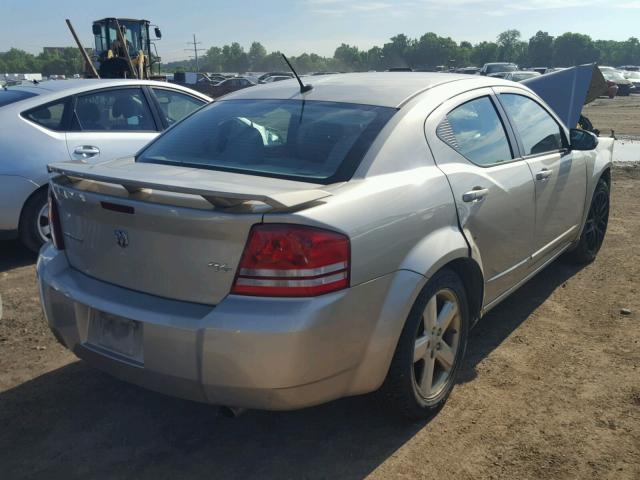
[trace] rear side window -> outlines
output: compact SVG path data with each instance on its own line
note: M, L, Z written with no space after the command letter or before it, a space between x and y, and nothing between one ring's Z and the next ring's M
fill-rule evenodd
M485 167L511 160L512 154L508 140L503 125L491 100L487 97L482 97L463 104L451 111L443 122L438 126L437 133L439 138L477 165Z
M377 135L396 110L392 108L331 102L288 100L230 100L215 102L189 117L162 135L138 156L138 162L166 163L323 183L348 180Z
M0 107L14 103L18 101L23 100L37 95L31 92L24 91L18 90L5 90L0 88Z
M166 89L152 87L152 88L162 112L168 124L171 125L187 116L206 103L202 100L198 99L189 95Z
M73 131L156 131L155 123L145 97L140 88L123 88L121 89L105 90L83 95L77 98L73 119Z
M57 131L63 130L63 122L65 107L67 103L67 98L59 101L44 105L27 111L22 114L23 117L46 128Z
M563 148L562 135L560 127L547 111L534 101L524 96L515 94L500 94L500 99L522 141L524 149L524 155L533 155L557 151Z

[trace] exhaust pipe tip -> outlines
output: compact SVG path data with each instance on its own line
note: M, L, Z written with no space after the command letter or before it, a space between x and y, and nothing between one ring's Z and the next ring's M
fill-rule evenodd
M221 415L227 418L237 418L243 414L246 410L245 408L237 407L226 406L222 406L218 408L221 414Z

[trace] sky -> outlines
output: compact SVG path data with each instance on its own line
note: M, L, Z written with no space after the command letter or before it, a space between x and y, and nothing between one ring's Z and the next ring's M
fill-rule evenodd
M109 17L145 18L161 28L163 37L157 44L158 51L164 62L187 58L190 53L185 50L195 34L202 47L219 46L236 41L248 49L252 41L260 41L269 51L279 50L288 55L298 55L304 52L331 56L338 45L346 43L365 49L385 43L392 36L402 32L415 39L429 31L461 41L493 41L501 31L517 28L525 41L540 29L556 36L567 31L589 34L593 39L625 40L632 36L640 37L640 0L376 0L211 0L207 1L175 0L86 1L70 0L0 0L0 52L15 47L39 54L43 46L73 46L73 40L65 24L65 18L70 18L85 47L92 46L91 24L93 20Z

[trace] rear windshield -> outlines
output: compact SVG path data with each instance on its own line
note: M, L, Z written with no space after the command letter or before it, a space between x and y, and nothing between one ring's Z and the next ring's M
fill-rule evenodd
M368 149L382 128L395 112L394 108L331 102L288 100L228 100L215 102L182 121L162 135L137 156L137 162L164 163L321 183L330 183L349 180Z
M16 102L22 100L35 96L37 94L28 91L7 89L0 88L0 107L2 107Z
M488 64L487 67L486 72L489 73L506 72L515 71L517 68L515 64Z

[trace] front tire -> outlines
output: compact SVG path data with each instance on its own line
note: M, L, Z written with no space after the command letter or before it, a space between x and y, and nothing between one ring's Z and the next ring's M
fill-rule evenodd
M462 282L456 273L448 269L442 269L431 278L418 297L404 326L386 379L382 388L382 393L390 404L404 416L414 420L431 418L442 408L453 388L459 368L465 353L470 322L466 293Z
M595 189L586 222L581 235L575 247L567 253L565 257L569 262L579 264L584 264L592 262L596 257L601 247L605 237L608 224L610 201L610 194L609 185L604 179L600 178Z
M27 248L35 253L37 253L44 243L50 240L50 229L48 219L48 189L45 188L38 191L29 198L25 204L22 211L19 224L19 235L22 242Z

